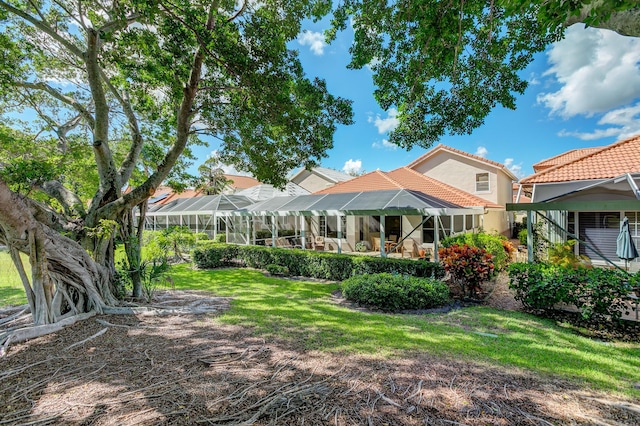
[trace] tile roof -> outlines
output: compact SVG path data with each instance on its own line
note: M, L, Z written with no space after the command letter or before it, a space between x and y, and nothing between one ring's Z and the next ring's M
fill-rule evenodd
M253 177L238 175L224 174L225 178L234 182L228 185L229 186L238 189L246 189L260 184L262 183Z
M539 172L545 169L567 163L575 160L581 157L595 152L605 147L594 147L592 148L587 148L577 149L571 150L553 157L543 160L533 165L534 172L538 173Z
M501 206L436 180L407 167L401 167L390 172L374 171L354 178L348 181L341 182L333 186L314 193L315 194L328 194L377 191L396 189L404 189L418 191L451 203L466 207L479 206L495 208L503 208Z
M501 170L515 181L517 178L505 165L498 162L481 157L477 155L471 154L461 150L447 146L443 144L439 144L433 148L406 166L406 167L414 169L415 167L440 151L447 151L461 155L465 157L473 159L495 167Z
M601 148L568 162L545 169L521 180L520 183L528 184L603 179L613 178L628 173L640 172L640 134Z
M170 202L178 199L187 198L199 197L204 195L201 190L187 189L179 193L173 192L166 196L166 197L159 200L154 204L158 205L164 205Z

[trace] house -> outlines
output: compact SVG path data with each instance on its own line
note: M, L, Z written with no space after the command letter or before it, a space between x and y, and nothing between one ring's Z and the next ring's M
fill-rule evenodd
M384 228L387 234L413 239L418 246L434 249L433 242L456 233L475 230L484 226L485 211L504 211L504 207L420 173L408 167L401 167L390 172L374 171L314 193L317 195L373 192L387 190L408 190L423 194L442 203L447 203L451 207L470 209L467 214L450 215L443 212L438 216L439 224L435 223L435 218L416 214L392 215L372 215L363 219L358 217L346 217L346 244L352 248L359 240L373 245L373 238L379 237L380 229ZM440 230L435 236L436 228Z
M408 253L413 257L421 249L430 249L436 255L439 240L453 234L481 229L508 234L511 222L504 205L512 200L512 182L516 177L501 164L442 145L439 145L408 165L388 172L376 171L354 177L329 169L319 168L303 170L294 175L284 193L264 185L258 185L235 193L252 199L255 203L237 208L196 214L193 210L180 217L180 203L170 210L158 211L158 221L184 220L188 215L197 216L198 229L210 222L202 219L206 213L225 223L212 229L220 230L224 226L228 242L322 248L326 250L355 251L357 243L384 256L392 252ZM312 194L307 194L308 188L315 189Z
M305 169L304 168L292 176L289 180L311 193L327 188L341 182L349 180L353 178L353 176L332 169L321 167L316 167L309 170Z
M513 221L513 214L505 210L506 203L513 203L513 183L519 179L503 164L447 146L440 144L410 163L407 167L436 180L483 199L495 205L501 206L501 209L492 209L485 214L483 227L486 231L495 232L509 236Z
M508 210L526 210L530 224L537 217L544 221L548 236L553 241L563 241L567 239L577 239L576 254L586 255L595 263L608 263L621 266L626 263L616 257L616 243L621 221L626 216L629 220L633 240L637 246L640 242L640 150L640 134L604 147L570 151L537 163L534 174L520 180L520 193L531 198L531 203L519 203L506 206ZM637 258L632 264L632 269L637 270L640 265Z

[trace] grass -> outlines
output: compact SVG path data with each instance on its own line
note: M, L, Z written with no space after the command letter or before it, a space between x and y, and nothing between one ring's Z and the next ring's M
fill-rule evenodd
M254 328L256 334L268 338L290 339L307 349L352 354L363 354L387 357L408 356L417 351L445 357L500 366L516 367L546 376L561 377L606 391L640 397L640 392L633 385L640 382L640 343L602 342L579 336L547 320L523 313L480 307L458 310L445 314L415 315L401 315L359 312L338 306L330 302L330 295L339 285L297 281L267 277L255 270L227 269L207 271L192 271L185 264L172 269L171 273L177 288L206 290L221 296L233 297L232 308L215 320L227 324L236 324Z
M26 304L27 302L25 291L17 271L7 250L0 250L0 306ZM25 268L29 268L29 263L27 258L23 258L23 263ZM30 273L28 269L26 273Z
M400 315L354 311L331 303L330 295L339 285L266 277L258 271L238 269L224 269L208 271L193 271L186 265L178 265L169 272L177 289L205 290L220 296L233 297L231 309L216 318L220 323L252 327L255 333L266 338L288 339L309 350L388 357L407 356L420 352L443 357L501 367L514 367L545 376L561 377L598 389L640 398L640 390L634 389L634 384L640 383L640 343L602 342L580 336L547 320L519 312L504 311L485 307L468 308L443 314L417 315ZM4 278L12 266L8 254L0 252L0 305L26 303L19 278Z

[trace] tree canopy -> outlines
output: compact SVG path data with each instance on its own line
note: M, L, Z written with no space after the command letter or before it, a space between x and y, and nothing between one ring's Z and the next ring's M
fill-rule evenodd
M626 35L640 35L640 12L635 1L626 0L606 1L602 0L544 1L523 2L512 0L464 0L419 2L404 0L385 2L374 0L344 0L337 8L329 38L352 22L356 38L351 48L352 59L349 68L370 67L373 72L376 99L383 109L397 108L399 125L390 135L389 141L405 148L416 146L429 147L446 134L469 134L483 123L486 116L497 106L514 109L516 96L525 92L527 81L519 74L533 59L535 53L543 51L551 42L561 39L565 27L579 21L589 25L612 29Z

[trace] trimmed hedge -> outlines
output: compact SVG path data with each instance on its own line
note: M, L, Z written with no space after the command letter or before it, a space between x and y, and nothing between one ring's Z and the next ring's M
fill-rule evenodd
M580 311L584 319L593 322L619 321L623 314L629 313L629 306L623 302L628 301L632 288L628 281L631 276L623 271L600 268L573 268L541 263L536 264L516 263L509 266L510 287L516 291L516 299L522 301L523 305L532 309L547 310L552 310L556 304L563 303L576 306Z
M439 263L419 261L407 259L397 259L318 252L309 250L277 248L258 246L246 246L227 244L208 245L194 249L192 258L197 267L204 269L212 269L225 266L238 265L261 269L265 269L266 265L273 264L287 267L292 276L302 276L337 281L341 281L353 275L357 275L386 272L419 277L432 277L438 279L444 277L445 271Z
M342 284L342 291L344 297L360 304L393 312L404 310L425 309L443 306L449 301L449 288L444 282L435 279L411 277L386 273L372 274L357 275L347 279Z

